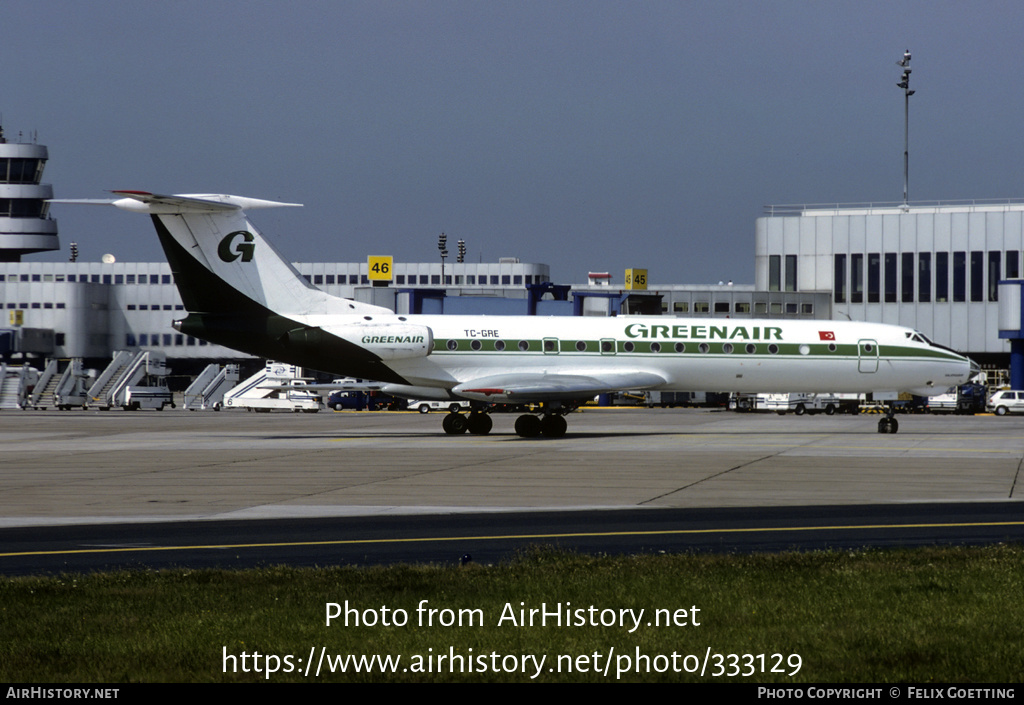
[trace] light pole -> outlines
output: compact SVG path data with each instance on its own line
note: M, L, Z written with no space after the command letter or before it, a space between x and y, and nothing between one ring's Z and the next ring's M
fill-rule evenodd
M449 254L446 245L447 241L447 237L445 233L441 233L438 238L438 248L440 252L441 262L441 283L442 287L445 286L445 260Z
M901 79L896 85L904 90L905 98L904 163L904 178L903 201L904 206L908 206L908 185L909 163L909 97L916 92L909 89L909 80L911 72L910 64L911 54L908 48L905 52L902 59L896 63L904 69Z

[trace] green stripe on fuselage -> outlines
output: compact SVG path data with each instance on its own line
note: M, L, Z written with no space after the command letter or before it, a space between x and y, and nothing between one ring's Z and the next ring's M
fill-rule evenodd
M870 353L862 354L857 344L795 343L755 341L726 342L702 340L615 340L615 354L670 355L682 356L703 355L754 357L786 357L840 359L847 358L886 359L890 358L962 361L961 355L938 349L895 345L877 344L877 355ZM435 340L434 354L489 353L538 355L554 353L544 349L544 340L538 339L523 340L507 339L450 338ZM612 351L602 351L601 344L612 339L584 340L585 349L577 348L578 339L558 340L557 352L584 355L608 355ZM521 341L529 344L525 350L519 348ZM472 347L474 340L480 344L478 350ZM726 345L732 345L731 352L726 352ZM707 345L706 352L701 350L701 345ZM684 347L680 350L676 348L677 343ZM449 348L450 343L454 343L456 348ZM499 342L505 346L499 350ZM806 354L800 351L806 347ZM754 346L748 351L747 346Z

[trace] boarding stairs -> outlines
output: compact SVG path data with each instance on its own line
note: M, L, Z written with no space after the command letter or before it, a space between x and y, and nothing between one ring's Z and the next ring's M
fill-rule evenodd
M235 364L229 364L222 367L215 363L207 366L186 390L184 396L184 409L195 410L209 409L220 410L227 392L238 383L239 375L239 366Z
M38 380L38 371L28 365L9 365L5 363L0 363L0 410L19 410L25 408L29 393Z
M51 359L45 367L31 396L31 405L33 409L44 410L54 405L54 396L62 375L61 363L67 363L67 360Z
M29 406L37 411L53 407L63 410L85 406L88 375L84 372L82 359L78 358L70 359L53 359L49 361L41 374L30 399Z
M275 409L316 413L320 407L320 394L303 389L308 381L302 377L302 367L271 361L267 361L265 367L224 394L223 408L242 408L250 411L267 412Z
M170 399L170 392L166 385L165 380L169 373L164 353L157 351L117 351L111 362L88 391L89 406L105 410L118 406L127 409L132 407L132 398L133 387L138 388L139 382L147 382L140 388Z

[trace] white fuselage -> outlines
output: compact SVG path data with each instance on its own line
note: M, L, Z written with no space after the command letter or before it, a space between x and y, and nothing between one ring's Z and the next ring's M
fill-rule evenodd
M909 328L860 322L690 318L660 316L578 317L478 316L375 316L310 318L307 322L333 332L384 357L392 369L414 385L450 389L458 384L495 375L567 374L600 377L612 373L652 373L665 381L647 388L682 391L791 392L861 392L894 391L928 394L967 381L972 367L968 359L929 343ZM387 350L401 347L405 338L376 334L401 325L429 332L426 354L399 352L389 359Z

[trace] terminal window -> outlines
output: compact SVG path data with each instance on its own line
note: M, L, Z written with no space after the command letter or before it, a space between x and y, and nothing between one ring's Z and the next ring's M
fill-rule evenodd
M863 291L864 287L863 270L863 260L864 254L851 254L851 295L850 299L851 303L859 303L863 302Z
M903 253L901 256L901 301L907 303L912 303L914 300L914 257L913 253Z
M955 251L953 254L953 302L962 302L966 301L966 251Z
M889 304L897 301L897 280L898 276L897 261L897 254L893 252L887 252L884 256L885 273L884 274L885 286L884 301Z
M793 292L797 290L797 255L786 255L786 269L785 290Z
M834 301L837 303L846 303L846 254L834 254Z
M880 253L868 253L867 275L868 299L868 303L877 303L880 299L880 272L881 260Z
M918 301L927 303L931 301L931 253L921 252L918 256Z
M935 252L935 298L936 302L947 302L949 294L949 263L948 252Z
M979 302L983 300L984 286L984 253L981 251L971 251L970 255L971 277L971 302Z
M991 251L987 254L989 258L988 263L988 301L993 302L998 301L998 282L1000 277L1001 265L1001 252L997 251Z

